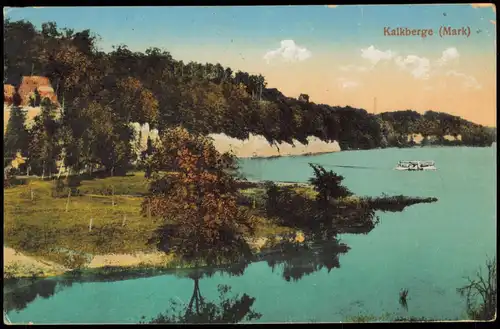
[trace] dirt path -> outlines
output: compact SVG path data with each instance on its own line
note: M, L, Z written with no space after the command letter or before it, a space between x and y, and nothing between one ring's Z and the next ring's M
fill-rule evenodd
M60 265L52 262L39 260L16 251L14 249L4 246L4 278L17 277L47 276L50 276L64 273L67 269Z

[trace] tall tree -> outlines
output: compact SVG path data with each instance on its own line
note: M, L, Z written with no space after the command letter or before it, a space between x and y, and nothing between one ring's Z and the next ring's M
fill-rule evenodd
M146 197L143 203L143 213L150 213L164 219L167 223L159 231L159 249L173 251L187 260L197 262L201 259L210 264L217 264L221 259L231 261L237 260L243 255L248 255L250 251L243 234L253 233L253 225L250 217L237 206L237 188L231 172L235 167L234 158L227 154L219 154L208 138L189 134L185 129L177 128L165 132L157 146L157 151L150 160L148 172L152 174L153 182L150 189L150 195ZM164 173L164 169L173 170L175 174ZM174 224L168 224L172 220Z
M315 177L311 178L310 182L318 193L317 200L322 203L328 203L332 200L352 195L348 188L342 185L343 176L338 175L332 171L326 171L321 165L310 164L314 172Z
M110 174L123 173L127 170L128 165L133 158L131 141L133 140L133 132L130 126L117 118L118 114L109 106L103 105L93 100L84 110L83 115L87 129L85 133L88 139L91 161L96 162L104 167Z
M25 125L26 119L26 113L22 110L20 106L15 105L11 107L10 112L9 118L6 129L6 132L4 136L4 154L9 157L15 156L18 151L25 156L28 150L29 140L29 135Z
M46 76L49 77L54 87L56 94L60 100L65 98L71 100L79 94L82 87L85 87L84 78L87 71L92 65L91 60L74 46L67 42L57 42L57 47L50 47L43 50L40 55L41 61L44 66Z
M60 133L60 122L56 119L57 109L55 105L51 103L49 99L45 98L42 102L41 107L41 113L35 117L35 121L33 126L30 131L30 144L28 148L29 152L30 162L35 171L42 174L42 176L49 175L55 171L56 167L56 161L60 154L61 148L59 131Z

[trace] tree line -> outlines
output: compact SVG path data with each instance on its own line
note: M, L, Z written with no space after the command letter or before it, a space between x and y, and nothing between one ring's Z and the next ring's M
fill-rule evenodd
M298 141L307 145L307 136L315 136L324 141L338 141L342 149L368 149L381 147L410 146L413 142L408 140L408 134L420 133L424 136L438 136L434 143L446 143L443 137L447 134L463 137L455 144L481 146L491 145L497 132L449 114L429 111L422 115L412 110L385 113L374 115L362 109L316 104L304 93L297 99L285 96L279 90L268 87L263 75L253 75L217 64L189 62L173 59L169 52L158 48L149 48L143 52L133 52L125 45L115 46L112 51L106 53L98 49L99 36L89 30L78 31L59 27L53 22L43 23L40 30L27 20L12 21L8 19L4 22L4 83L18 85L21 77L35 75L48 77L64 110L58 117L56 108L46 100L41 100L42 112L31 129L24 128L22 124L24 118L17 98L12 109L5 138L4 157L12 156L19 150L37 162L32 164L34 173L54 172L56 159L62 159L66 167L76 171L102 166L110 173L124 171L134 157L131 144L134 136L130 122L148 123L161 132L180 125L193 133L203 134L220 133L239 139L248 138L249 134L263 135L270 143Z

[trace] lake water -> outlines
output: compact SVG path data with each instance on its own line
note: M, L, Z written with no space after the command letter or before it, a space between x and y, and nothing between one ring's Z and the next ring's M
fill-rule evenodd
M217 284L230 285L232 293L246 294L255 299L252 309L263 316L255 322L329 322L346 321L348 317L362 314L381 315L387 312L439 320L464 318L465 304L455 290L465 283L464 276L473 275L478 267L484 265L487 256L496 256L496 145L490 148L436 148L394 149L343 152L304 157L287 157L271 159L246 159L241 162L242 171L251 179L305 182L313 174L308 162L321 164L345 177L344 184L358 195L377 196L382 194L430 197L438 197L437 203L413 205L398 213L378 213L381 223L367 235L342 235L340 240L351 248L347 253L339 256L340 267L330 270L322 269L308 275L297 281L286 281L278 267L274 270L265 262L251 263L240 277L218 274L198 280L200 293L207 301L218 300ZM17 288L13 295L20 310L12 310L7 314L12 322L57 323L138 323L144 315L147 320L170 308L170 299L188 303L193 293L194 280L174 272L166 275L110 282L79 282L75 280L71 286L56 287L55 279L45 280L36 289ZM434 160L438 168L436 172L400 172L392 170L399 160ZM403 287L409 290L408 311L402 310L399 304L399 292ZM337 165L370 167L362 168L332 167ZM34 300L22 306L25 299Z

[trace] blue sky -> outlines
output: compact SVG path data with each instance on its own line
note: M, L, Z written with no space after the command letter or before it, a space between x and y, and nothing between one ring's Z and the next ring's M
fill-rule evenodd
M104 50L109 50L112 44L125 43L135 50L142 50L151 45L167 48L182 45L194 45L235 43L239 45L261 47L269 46L284 39L292 39L299 43L308 43L309 47L326 48L342 45L361 45L377 43L381 46L393 44L394 40L390 38L384 38L382 34L384 26L407 26L413 28L438 28L443 24L460 27L466 25L470 26L474 31L481 29L482 33L474 35L473 39L457 40L479 47L491 40L495 34L490 20L496 19L496 14L490 9L475 9L469 6L459 5L439 6L435 5L421 6L340 6L336 8L321 6L310 6L178 7L68 7L16 8L7 14L13 19L26 19L39 26L46 21L55 21L61 27L69 27L77 29L90 29L100 34L103 39L102 46ZM431 47L437 44L457 43L456 40L435 38L423 39L420 44ZM416 45L412 40L398 38L396 41Z

